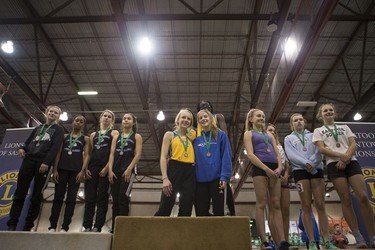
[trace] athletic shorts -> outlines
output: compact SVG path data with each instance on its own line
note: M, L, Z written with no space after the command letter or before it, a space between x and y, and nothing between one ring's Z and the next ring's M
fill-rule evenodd
M332 162L327 165L327 173L329 178L332 179L339 177L343 177L348 178L354 175L361 174L362 176L362 171L361 167L357 161L351 161L350 163L346 165L346 168L342 170L338 170L336 166L337 162Z
M264 176L268 177L268 176L265 171L254 165L253 164L252 177L259 176ZM277 163L270 163L264 162L264 164L272 170L273 170L277 169L278 165Z
M293 173L293 177L296 184L298 181L308 179L308 180L318 178L324 178L324 175L323 170L319 169L318 169L316 174L314 174L314 175L309 172L305 170L301 169L302 170L294 170Z

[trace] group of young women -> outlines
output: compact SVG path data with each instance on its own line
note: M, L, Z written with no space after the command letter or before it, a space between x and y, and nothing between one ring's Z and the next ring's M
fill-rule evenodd
M231 150L227 135L222 130L218 129L217 121L211 112L207 109L200 110L197 115L199 127L199 136L193 126L193 115L191 111L187 109L181 109L175 119L175 127L174 131L169 131L165 133L163 140L161 152L160 162L163 184L163 189L159 208L155 215L158 216L170 216L173 207L176 199L177 193L179 194L179 209L178 216L191 216L193 205L197 216L210 216L209 210L211 201L213 205L213 216L224 216L224 211L226 194L225 190L232 174Z
M332 242L329 234L327 217L324 200L325 192L323 169L323 155L326 161L328 177L332 182L340 198L344 217L348 223L356 240L356 248L375 248L375 230L372 210L366 193L366 189L360 166L355 157L356 146L355 135L347 125L339 125L334 122L335 114L334 104L322 104L318 110L317 118L324 123L322 127L316 128L313 133L305 129L306 121L302 115L297 113L290 117L291 134L286 136L284 141L285 153L279 142L275 126L271 124L265 125L265 116L263 111L258 109L251 109L247 115L244 142L248 157L254 166L252 174L256 198L256 214L257 228L263 243L261 249L272 249L266 240L265 225L265 210L268 204L269 214L269 227L272 235L279 249L287 249L291 246L288 242L289 212L289 192L287 188L288 167L289 165L301 200L302 219L309 241L309 249L317 249L317 242L322 241L318 238L315 239L311 214L313 202L318 214L319 228L323 243L326 249L336 248ZM364 219L370 242L366 242L359 229L351 201L350 186L354 192L359 202L360 211Z
M321 236L326 249L335 248L330 239L324 202L325 192L323 169L323 155L326 160L328 177L332 182L341 200L343 214L351 229L356 240L357 248L367 248L367 243L360 232L351 201L350 186L358 199L362 215L365 219L366 228L369 235L371 247L375 247L375 231L372 210L367 197L365 185L360 166L355 157L356 145L355 136L348 126L335 124L335 107L331 104L322 104L316 117L325 124L312 133L305 128L306 121L301 114L293 114L290 118L291 134L285 137L284 144L285 152L280 144L275 125L265 123L265 116L262 110L252 109L247 113L244 137L244 145L249 159L253 165L252 174L256 198L256 214L257 228L263 242L262 249L270 249L265 232L265 210L268 205L269 212L269 227L279 249L288 249L289 211L289 174L292 174L301 199L302 219L309 241L309 249L317 249L316 243L321 239L315 239L311 216L313 202L317 211ZM138 134L136 117L129 112L123 116L120 133L114 129L115 114L107 109L100 116L100 129L88 137L81 133L86 119L82 116L74 117L72 133L63 135L62 128L57 124L61 109L56 106L49 106L46 111L46 123L34 129L23 147L18 150L18 154L24 159L19 173L8 225L8 230L16 230L18 221L31 180L35 177L34 189L24 230L30 230L39 212L42 197L41 193L49 167L53 165L53 180L55 184L55 195L51 211L49 231L56 231L57 223L65 194L67 191L66 205L61 231L68 231L74 211L79 182L85 182L85 208L83 224L84 231L100 232L105 223L109 196L109 185L113 201L113 216L112 231L116 216L129 214L129 185L134 179L136 166L142 154L142 136ZM212 213L216 216L223 216L227 194L227 185L232 174L232 156L229 141L226 133L218 128L220 121L203 105L197 114L198 130L193 128L194 115L187 109L180 110L176 117L174 130L166 132L163 139L160 160L160 165L163 185L160 203L156 216L170 216L176 197L179 193L179 216L191 216L193 205L197 216L208 216L211 200L213 205Z

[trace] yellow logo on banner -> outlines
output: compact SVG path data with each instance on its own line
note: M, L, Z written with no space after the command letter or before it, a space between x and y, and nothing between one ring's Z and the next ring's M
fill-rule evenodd
M12 203L12 194L13 194L16 187L17 182L18 172L13 171L11 172L7 172L0 176L0 218L1 218L8 215L9 214Z
M362 172L364 176L364 179L366 183L366 185L368 197L369 200L373 210L373 213L375 213L375 168L362 168Z

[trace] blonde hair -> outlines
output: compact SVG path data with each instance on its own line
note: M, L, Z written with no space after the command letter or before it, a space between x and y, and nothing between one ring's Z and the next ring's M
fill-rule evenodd
M210 124L212 132L213 135L216 140L217 140L218 136L219 127L218 129L217 124L215 121L215 118L211 112L207 109L203 109L201 110L197 113L197 120L199 120L198 118L200 113L206 113L210 118Z
M192 126L194 121L193 122L194 118L193 113L188 109L187 108L183 108L183 110L182 108L176 116L175 119L175 130L178 130L180 126L179 125L178 120L180 119L182 112L188 111L186 112L190 113L191 117L191 123L189 127L191 127Z
M305 123L305 127L307 122L307 121L303 116L303 115L299 113L295 113L291 115L290 120L290 125L291 131L294 131L293 120L294 117L297 116L301 116L303 119Z
M329 105L331 106L333 110L335 115L334 116L335 119L336 115L336 110L334 105L332 104L334 103L327 103L320 105L320 106L318 110L318 112L316 116L317 119L322 122L323 120L322 114L323 106Z
M248 113L247 114L245 124L245 129L246 131L250 131L253 127L253 125L251 121L251 119L256 111L260 111L264 113L262 110L258 109L250 109ZM263 128L262 128L263 130L265 129Z
M58 110L59 114L59 117L62 113L62 111L60 107L55 105L51 105L47 106L47 107L44 114L45 114L46 117L47 115L47 114L51 108L56 108ZM55 121L55 124L56 122L57 124L60 119L59 118Z
M103 127L101 119L102 117L105 113L110 113L112 117L112 121L110 125L111 130L114 126L115 121L115 117L114 113L110 110L107 109L103 111L100 116L100 128L102 131Z

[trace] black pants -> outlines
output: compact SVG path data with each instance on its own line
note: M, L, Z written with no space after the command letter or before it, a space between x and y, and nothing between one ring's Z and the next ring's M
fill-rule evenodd
M59 176L59 183L55 184L55 191L52 209L51 210L51 214L49 219L50 223L50 228L56 229L58 220L61 210L65 194L67 191L67 195L65 203L66 205L65 209L63 222L62 229L68 231L74 211L76 203L76 199L80 184L76 182L76 177L78 173L77 171L58 170Z
M235 208L233 194L231 186L230 188L230 184L231 183L227 182L227 202L226 200L227 205L230 215L231 216L235 216Z
M114 230L115 218L118 216L128 216L129 214L129 207L130 199L126 194L127 188L128 190L129 182L124 181L123 173L115 173L117 179L114 179L114 183L111 186L111 193L113 201L112 212L112 231Z
M85 181L85 208L83 226L85 228L92 228L94 213L95 215L95 206L96 208L96 215L94 227L100 232L105 222L107 212L108 208L109 192L109 185L108 176L100 177L99 174L102 169L101 167L88 167L91 173L92 179Z
M195 171L195 167L191 164L183 163L172 160L170 160L169 165L167 171L168 177L172 184L172 195L168 198L163 192L161 195L161 199L159 209L155 214L155 216L170 216L172 210L175 203L177 193L181 194L180 195L179 200L179 209L178 216L191 216L192 209L194 201L195 189L196 184Z
M9 216L10 218L6 224L10 227L16 228L24 205L25 199L27 195L31 182L34 178L34 185L31 200L30 206L28 212L23 230L28 231L34 227L34 222L39 214L41 203L43 197L42 190L47 178L48 172L42 174L38 172L42 163L43 162L36 161L26 157L23 161L21 166L19 172L17 180L17 187L13 196L13 202L10 211Z
M214 216L224 216L224 190L219 189L219 185L220 179L215 180L210 182L197 182L196 185L195 202L195 206L196 216L209 216L209 211L211 200L212 199L213 208L213 212Z

